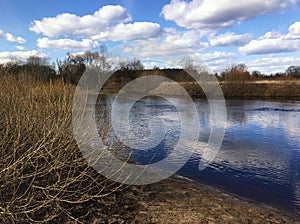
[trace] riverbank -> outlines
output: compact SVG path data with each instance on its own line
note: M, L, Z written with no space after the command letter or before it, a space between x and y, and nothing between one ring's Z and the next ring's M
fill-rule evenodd
M92 202L87 206L79 205L77 210L76 205L74 210L82 214L86 213L86 216L81 216L80 220L84 223L137 223L141 224L162 223L166 224L181 223L197 224L206 223L237 223L241 224L246 223L255 223L259 224L276 223L300 223L300 217L296 217L283 211L280 211L270 207L240 199L229 195L210 187L174 176L161 182L145 186L132 186L115 193L115 203L101 207L101 200ZM58 224L67 220L58 220Z
M300 100L300 80L262 80L260 81L232 82L227 82L223 81L219 82L221 88L225 99L235 98L242 99L291 99ZM158 85L155 89L150 92L154 94L162 93L168 95L180 95L181 93L177 91L177 84L181 85L192 97L197 98L205 98L207 94L214 93L216 84L210 83L205 83L206 89L206 94L196 82L180 82L176 83L170 82L163 82ZM103 88L102 92L107 93L117 93L125 84L121 83L110 82ZM212 87L208 88L210 84Z
M173 177L159 183L148 186L142 188L142 194L140 195L144 210L143 209L138 213L144 215L144 223L229 223L296 223L300 221L300 217L298 220L285 212L276 210L276 209L246 201L223 193L217 190L204 185L176 177ZM139 219L139 223L143 222L140 215Z

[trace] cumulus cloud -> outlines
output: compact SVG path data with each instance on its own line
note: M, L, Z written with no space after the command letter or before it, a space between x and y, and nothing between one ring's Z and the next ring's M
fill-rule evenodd
M7 41L11 42L15 42L21 44L25 43L26 41L24 38L20 37L15 37L11 34L10 33L6 33L5 36L7 40Z
M210 44L213 46L242 46L250 42L252 35L248 33L246 34L236 34L232 32L226 32L226 33L216 36L212 36L210 39Z
M56 40L45 38L39 38L37 41L37 46L40 48L50 48L54 49L71 50L83 50L83 51L87 50L91 50L99 47L99 45L97 41L95 41L88 39L83 39L82 41L78 41L70 39L54 39Z
M209 44L200 41L201 38L211 33L203 30L196 30L178 31L172 28L168 28L164 30L164 34L163 35L165 39L166 42L172 43L175 45L181 46L195 51L203 50L203 46L208 47Z
M247 62L248 69L251 71L259 71L263 73L269 74L272 73L274 74L278 72L283 72L290 66L299 64L300 58L300 57L264 57L262 58L256 59L252 61Z
M197 54L199 58L200 57L203 61L209 62L207 61L214 61L218 60L229 59L236 58L236 54L231 52L224 52L216 51L214 52L201 54Z
M300 41L293 41L281 38L275 38L277 39L272 39L252 40L250 43L245 46L239 48L240 52L245 55L264 54L280 53L287 52L293 52L299 50L300 45Z
M275 31L271 31L266 33L264 34L266 35L259 37L259 40L268 39L276 39L281 37L283 35Z
M140 40L129 46L127 46L123 48L123 52L126 54L134 55L135 57L144 58L161 57L168 56L172 56L180 54L185 54L190 51L186 48L181 46L175 45L172 43L163 41L149 40Z
M196 53L197 57L201 59L207 66L211 72L220 72L224 70L227 65L232 64L232 61L237 58L237 55L235 53L231 52L215 51L216 52L204 53Z
M109 27L116 23L121 22L126 22L131 20L131 16L126 13L126 9L119 5L108 5L101 8L92 15L86 15L81 17L74 14L66 13L60 14L55 17L51 18L44 18L41 20L35 20L32 25L29 29L37 33L41 33L45 36L50 37L56 37L61 35L70 36L89 36L96 35L100 32L106 31Z
M25 61L27 59L31 56L47 57L47 55L36 50L31 50L33 51L22 51L4 52L0 52L0 63L4 63L15 60Z
M295 39L299 38L300 40L300 22L296 22L290 26L289 29L289 34L286 36L289 38L297 38Z
M253 60L243 61L234 53L228 52L211 52L213 53L196 54L207 66L212 72L221 72L233 64L245 63L247 65L249 72L255 71L259 71L265 74L274 74L278 73L283 72L290 66L299 64L300 57L293 57L289 56L283 57L272 56L259 58Z
M127 53L135 54L138 57L156 57L173 56L180 55L189 54L193 52L199 52L204 50L209 47L209 43L201 41L201 36L206 35L200 31L196 30L182 31L178 31L174 29L165 29L163 33L159 39L151 40L142 40L134 42L130 47L125 47L126 54Z
M6 33L2 30L0 28L0 38L4 38L8 41L11 42L15 42L21 44L25 43L27 41L24 38L20 37L16 37L10 33Z
M113 27L112 26L109 30L102 32L100 32L100 34L92 36L91 39L96 40L103 40L120 41L124 41L140 39L151 38L155 37L159 35L161 31L160 25L156 23L146 22L134 22L136 23L128 24L118 24L117 26Z
M165 5L162 10L162 14L166 20L174 21L179 26L192 29L195 28L202 28L217 29L227 27L231 25L236 21L245 21L256 17L260 15L282 11L291 5L295 4L296 0L270 0L266 1L256 0L249 1L249 0L196 0L189 1L177 0L172 0L169 4Z
M25 50L25 47L23 46L15 46L16 49L21 50L19 51Z
M244 46L239 48L239 50L242 54L246 55L263 54L282 53L287 52L292 52L299 51L300 47L300 23L296 22L289 27L289 33L285 35L272 31L274 32L268 32L263 36L255 40L250 41L247 45Z
M94 40L109 41L126 41L138 39L150 38L158 36L161 32L160 24L149 22L143 22L125 23L132 20L131 15L126 12L126 8L119 5L108 5L102 7L92 15L85 15L81 17L74 14L64 13L51 18L44 18L41 20L35 20L30 28L31 31L42 34L47 37L75 37L86 38Z

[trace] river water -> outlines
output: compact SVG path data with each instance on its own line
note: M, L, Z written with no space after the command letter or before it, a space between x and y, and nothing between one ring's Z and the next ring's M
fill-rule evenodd
M292 212L300 215L300 101L235 100L226 100L227 112L227 123L225 127L225 134L222 146L214 160L206 169L200 171L198 167L201 154L195 150L191 158L176 174L180 175L208 185L216 187L228 193ZM156 97L147 97L139 100L131 110L131 125L138 135L148 135L147 122L155 116L161 120L157 128L164 126L166 132L164 140L157 147L147 150L133 150L131 160L137 163L144 164L154 163L167 157L178 141L180 134L180 118L176 109L169 101ZM200 132L199 141L204 142L208 140L213 121L210 114L210 109L206 100L194 100L199 114L199 126Z

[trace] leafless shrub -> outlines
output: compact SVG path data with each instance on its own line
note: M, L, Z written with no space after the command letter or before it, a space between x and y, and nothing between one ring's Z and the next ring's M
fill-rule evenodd
M0 223L30 223L61 222L62 218L76 222L80 220L80 214L74 215L74 206L86 203L94 199L102 199L105 203L105 197L120 188L118 184L110 182L93 170L89 166L82 157L72 133L71 116L72 100L75 87L70 85L66 85L61 82L45 84L28 78L20 78L16 79L12 76L2 76L0 82Z

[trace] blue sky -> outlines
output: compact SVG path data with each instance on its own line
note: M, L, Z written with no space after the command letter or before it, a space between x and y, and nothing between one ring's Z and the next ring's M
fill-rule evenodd
M0 18L0 64L13 59L23 60L32 55L47 57L54 61L58 58L63 60L67 52L98 51L100 45L105 44L110 52L116 46L122 46L122 57L134 56L140 58L149 67L156 65L153 61L158 60L177 65L177 59L191 53L195 55L195 63L205 63L211 71L220 71L235 63L246 63L250 71L257 70L267 73L283 72L289 65L300 65L300 4L298 0L270 0L266 1L256 0L188 0L146 0L142 1L122 0L111 1L103 0L42 0L21 1L17 0L0 0L1 11Z

